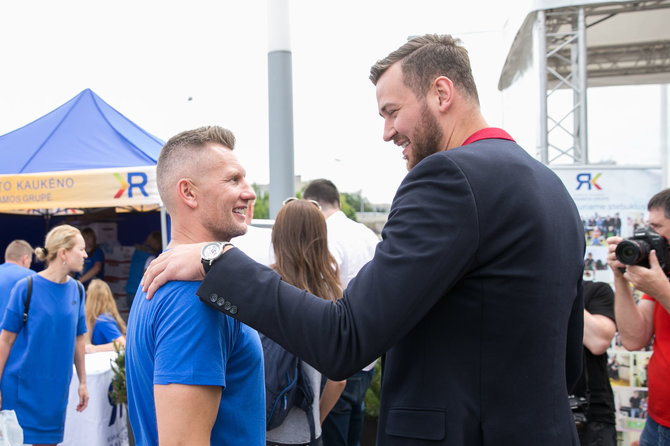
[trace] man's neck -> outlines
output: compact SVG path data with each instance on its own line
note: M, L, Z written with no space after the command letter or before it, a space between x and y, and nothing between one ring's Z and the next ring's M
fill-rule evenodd
M224 239L219 239L208 231L202 228L185 227L181 225L172 225L171 236L168 248L172 248L179 245L216 241L230 241L231 236Z
M447 142L445 150L450 150L450 149L462 146L465 141L474 133L485 128L489 127L478 107L469 110L467 113L463 113L458 121L453 124L452 131L448 136Z
M335 207L332 207L328 208L322 208L322 213L326 219L328 218L340 210L340 209Z

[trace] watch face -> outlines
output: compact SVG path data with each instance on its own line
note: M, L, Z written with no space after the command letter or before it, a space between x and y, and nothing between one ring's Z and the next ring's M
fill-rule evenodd
M202 253L202 258L205 260L211 260L215 258L220 255L221 251L221 244L217 243L209 243L203 248Z

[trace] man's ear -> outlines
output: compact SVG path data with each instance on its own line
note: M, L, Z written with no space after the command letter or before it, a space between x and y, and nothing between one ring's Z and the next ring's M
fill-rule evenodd
M198 193L197 188L190 179L185 178L181 178L177 184L177 196L178 200L182 202L187 206L191 208L197 207L198 203L197 197Z
M444 112L449 108L453 100L455 91L453 83L448 77L444 76L440 76L434 81L432 89L437 101L439 111Z
M21 265L27 268L30 268L32 261L32 254L27 254L21 257Z

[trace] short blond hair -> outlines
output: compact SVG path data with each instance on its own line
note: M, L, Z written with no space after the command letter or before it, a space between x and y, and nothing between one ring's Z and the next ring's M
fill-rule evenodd
M11 242L7 247L4 255L5 261L19 262L24 256L29 255L32 260L33 249L29 243L24 240L18 239Z

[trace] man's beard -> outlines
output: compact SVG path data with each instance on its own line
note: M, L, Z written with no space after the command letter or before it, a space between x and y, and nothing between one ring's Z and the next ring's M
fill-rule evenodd
M425 102L423 103L421 111L421 116L415 127L415 136L412 141L412 151L407 162L408 171L415 166L422 160L428 156L441 151L440 143L443 138L443 133L438 123L437 119L433 116Z

